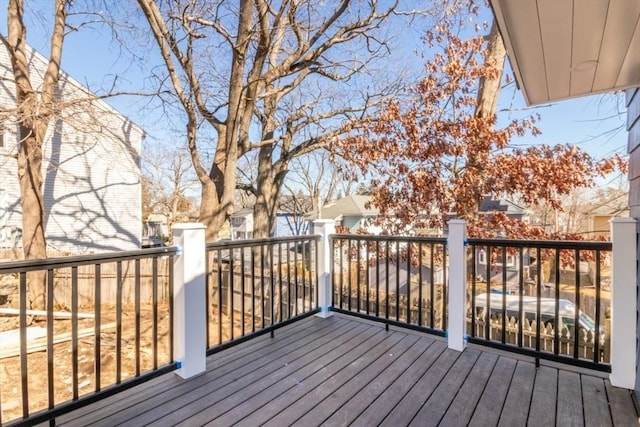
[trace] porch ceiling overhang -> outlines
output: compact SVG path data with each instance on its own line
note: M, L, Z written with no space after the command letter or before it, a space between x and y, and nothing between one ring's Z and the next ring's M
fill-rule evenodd
M592 94L616 91L640 85L640 1L636 0L490 0L516 79L528 105L533 105Z

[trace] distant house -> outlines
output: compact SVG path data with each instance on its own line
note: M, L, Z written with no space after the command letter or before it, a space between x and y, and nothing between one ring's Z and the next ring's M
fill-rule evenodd
M499 282L503 280L503 270L506 269L506 273L507 283L515 283L519 280L520 260L517 254L504 253L494 254L490 258L487 248L479 248L476 252L476 273L479 279L483 281L488 281L495 280ZM497 212L505 213L508 218L521 221L528 222L530 217L530 211L523 207L507 199L494 199L489 196L485 196L480 205L479 210L480 215L489 216ZM529 269L531 261L527 253L523 257L523 263L524 279L529 279Z
M380 234L381 228L373 224L373 220L377 219L379 215L379 210L373 206L368 206L371 200L371 196L361 195L351 195L339 199L332 203L324 206L320 208L320 212L311 212L307 214L307 218L310 222L316 219L331 219L335 221L336 227L343 227L354 233L362 229L366 230L370 234Z
M274 237L294 236L307 234L308 228L308 224L305 220L304 213L309 210L312 205L310 197L299 196L281 195L279 200L278 207L276 214L276 224L274 233ZM253 236L253 229L254 223L253 208L242 208L233 213L230 218L231 234L231 239L235 240L244 239L251 239Z
M601 237L610 238L610 222L613 218L630 216L628 193L621 193L610 200L597 206L584 214L587 218L587 229L585 234L585 238L590 239Z
M307 196L300 194L294 195L281 195L279 200L277 213L276 236L280 236L303 235L308 233L309 225L305 218L306 213L313 209L313 201L311 196Z
M489 196L485 196L481 202L479 208L479 215L489 216L497 212L505 213L508 218L521 221L528 222L530 218L530 211L523 207L507 199L494 199Z
M489 250L485 247L481 247L476 249L476 272L477 278L481 281L489 282L493 281L501 283L504 277L503 273L506 273L506 284L518 284L521 269L523 273L523 280L528 280L530 277L530 269L531 265L534 261L527 252L523 253L522 266L522 270L520 267L520 259L518 253L503 253L500 248L492 248L493 255L489 257Z
M56 95L66 104L49 128L43 146L43 191L45 207L46 237L49 249L76 253L139 249L141 245L142 225L141 204L140 153L144 133L142 129L104 102L98 99L79 83L62 72ZM18 127L16 117L9 114L15 107L15 86L10 60L6 49L3 44L0 48L0 108L9 113L0 120L0 231L0 247L21 247L22 214L15 156L18 149ZM41 85L48 61L32 49L28 49L31 79L35 88Z
M162 214L152 214L143 222L142 235L142 247L156 247L164 245L165 239L169 237L169 229L167 216Z
M392 259L387 268L387 263L383 262L369 266L368 271L368 280L369 288L391 293L399 292L399 295L405 295L409 294L412 298L418 297L421 284L423 288L422 291L425 298L429 295L429 287L433 278L433 285L442 285L444 278L444 271L442 267L438 266L432 269L429 265L422 265L420 269L416 266L412 265L407 266L407 262L402 262L398 263Z
M231 240L251 239L253 236L253 208L242 208L233 213L230 217L231 235Z

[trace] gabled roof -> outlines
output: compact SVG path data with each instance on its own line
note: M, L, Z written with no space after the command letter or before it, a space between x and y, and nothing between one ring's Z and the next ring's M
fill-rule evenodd
M342 217L373 217L379 215L379 210L373 206L367 208L366 206L371 200L371 196L361 195L351 195L342 198L330 204L323 206L320 213L320 218L325 219L336 219ZM308 215L309 219L315 219L319 216L313 212Z
M615 217L628 216L629 210L628 196L626 193L622 193L610 200L595 207L589 211L584 214L587 216L608 216Z
M511 201L506 199L493 199L489 196L485 196L481 203L479 207L479 213L489 213L497 211L502 212L511 215L526 215L530 213L526 208L522 207Z
M241 208L230 215L231 218L240 218L240 217L244 218L248 216L253 215L253 208Z
M59 93L55 96L60 96L64 98L66 92L73 93L73 99L79 99L86 102L87 106L98 111L105 111L122 120L130 127L129 131L137 131L143 138L146 137L146 132L140 126L110 104L104 99L100 98L88 88L70 75L65 70L61 68L59 74L59 80L57 86ZM49 59L39 52L38 50L27 44L25 47L25 52L29 65L29 71L31 75L32 84L35 88L40 85L48 65ZM0 78L7 78L13 82L13 73L11 65L11 60L7 48L4 44L0 43ZM71 88L64 88L68 84ZM78 96L81 92L84 96Z
M640 85L640 0L490 0L515 76L527 104L532 105L597 93L611 92Z

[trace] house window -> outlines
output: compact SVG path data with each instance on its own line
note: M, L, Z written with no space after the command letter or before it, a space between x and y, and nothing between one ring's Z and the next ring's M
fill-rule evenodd
M485 250L479 250L477 256L479 264L483 265L487 265L487 256ZM504 266L504 258L502 254L499 254L491 264L494 266ZM511 267L515 266L515 256L507 253L506 260L506 266Z
M234 217L236 218L232 218L232 225L235 226L240 226L243 224L244 220L244 218L240 217Z

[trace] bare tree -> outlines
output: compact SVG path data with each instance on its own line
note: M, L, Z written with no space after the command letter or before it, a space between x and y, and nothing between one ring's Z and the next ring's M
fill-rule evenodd
M236 181L236 170L237 160L248 143L249 128L253 99L259 82L251 78L249 85L245 85L247 70L247 55L250 47L253 9L253 1L241 0L233 25L234 35L219 19L228 8L221 2L176 1L161 4L151 0L137 0L161 53L173 93L186 115L185 125L187 145L194 169L201 186L201 198L200 219L206 226L206 238L210 241L214 239L228 216L232 213ZM221 59L215 47L221 42L211 39L217 34L229 48L230 65L224 85L227 89L224 93L207 90L220 76L214 75L218 68L213 64ZM210 167L203 165L203 157L208 157L209 149L213 152ZM200 145L200 136L207 142ZM202 125L208 126L206 130L201 129ZM218 117L226 113L226 117Z
M212 239L232 209L238 159L252 150L257 150L256 182L252 190L256 197L254 236L264 236L273 230L278 197L290 160L324 146L353 126L353 118L377 102L384 93L375 87L374 82L364 79L359 87L353 79L373 61L388 52L387 38L381 24L395 12L399 0L385 2L344 0L336 2L318 2L311 0L242 0L238 2L183 0L168 2L138 0L162 55L171 87L185 114L187 141L195 170L202 187L202 203L200 218L207 226L207 239ZM351 82L349 90L331 89L332 83ZM208 152L211 163L205 164Z
M309 211L318 212L319 208L334 200L340 192L344 193L353 187L354 182L352 174L343 172L349 169L349 165L337 159L331 159L329 152L323 150L319 150L307 155L299 157L291 161L290 172L284 185L285 194L296 198L300 193L311 200Z
M17 155L19 184L20 188L23 229L23 248L25 259L46 258L45 223L45 211L43 193L42 161L43 157L42 146L47 129L56 113L55 93L59 78L65 30L65 24L70 3L64 0L56 0L53 6L54 20L53 30L51 35L49 58L44 76L40 87L35 86L32 80L26 42L26 27L24 21L24 5L22 0L9 0L7 12L7 36L0 35L0 39L8 51L16 87L16 115L19 128L19 149ZM36 286L36 282L43 284L44 274L32 278L32 284L29 288L32 308L41 308L45 307L44 286Z
M161 213L167 216L169 226L173 226L174 222L187 220L192 210L191 202L188 192L197 185L197 180L193 174L193 168L191 167L190 156L185 147L169 147L165 145L147 147L143 156L143 175L147 183L149 199L148 205L152 208L155 213Z
M292 160L324 147L341 135L353 129L354 120L374 105L378 105L390 89L386 87L381 88L370 81L367 88L358 87L355 76L367 81L363 73L369 65L389 53L387 34L380 28L397 8L399 2L359 2L343 0L330 7L310 1L294 2L282 2L280 9L271 9L263 2L257 2L257 37L266 44L268 57L262 77L265 83L261 101L256 105L256 117L261 133L261 141L255 146L258 150L258 164L255 189L256 203L254 210L254 237L266 237L274 232L279 197Z

